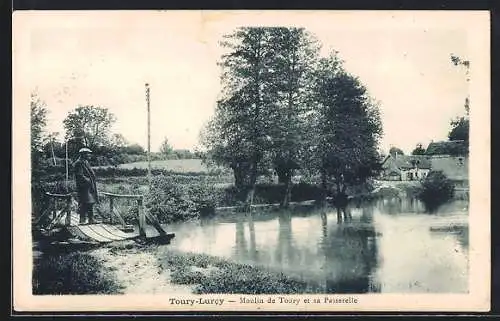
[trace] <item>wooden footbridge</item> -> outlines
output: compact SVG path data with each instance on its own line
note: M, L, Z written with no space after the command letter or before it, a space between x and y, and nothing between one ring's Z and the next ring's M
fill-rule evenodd
M128 195L108 193L99 193L104 201L98 206L94 207L94 216L98 222L94 224L79 224L78 205L73 194L62 194L46 193L48 204L47 208L33 222L33 228L45 236L69 243L91 243L96 244L135 239L147 242L152 241L168 244L175 235L174 233L167 233L154 216L150 215L143 206L144 195ZM136 214L130 220L128 225L117 206L120 201L132 202ZM109 205L102 208L103 203L106 203L106 198ZM155 231L148 227L147 223L151 224Z

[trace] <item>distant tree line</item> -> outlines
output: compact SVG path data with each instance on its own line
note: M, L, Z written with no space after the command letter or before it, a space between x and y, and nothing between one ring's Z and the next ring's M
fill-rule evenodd
M83 147L88 147L94 152L90 164L98 166L116 165L147 160L145 148L136 143L130 143L120 134L110 132L116 118L107 108L100 106L78 106L67 115L63 122L66 134L62 141L57 132L45 133L47 105L33 92L31 105L32 159L39 166L62 165L66 160L66 151L71 162L78 156L78 150ZM151 159L155 160L172 159L184 159L199 158L198 154L185 149L173 149L171 146L167 154L163 151L152 153Z

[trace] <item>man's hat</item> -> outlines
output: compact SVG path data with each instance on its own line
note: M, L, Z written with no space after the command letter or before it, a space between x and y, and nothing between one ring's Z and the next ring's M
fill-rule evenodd
M81 148L79 151L79 153L92 153L92 151L88 148Z

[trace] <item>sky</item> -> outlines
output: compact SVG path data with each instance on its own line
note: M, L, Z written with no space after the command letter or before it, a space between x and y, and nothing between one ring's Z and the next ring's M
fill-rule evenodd
M64 132L62 121L70 111L79 105L98 105L108 108L117 118L112 131L121 134L130 142L147 146L147 114L144 83L149 83L151 90L151 150L157 151L165 136L175 148L194 149L199 143L199 131L213 114L216 100L220 91L220 69L216 64L223 52L218 43L224 34L230 33L238 26L301 26L314 34L323 46L322 54L326 55L332 49L337 50L348 71L358 76L373 97L380 102L384 135L380 146L385 152L392 146L401 147L407 154L420 142L426 147L429 142L447 139L451 119L464 115L464 100L468 90L464 68L454 66L449 59L452 52L468 60L469 37L460 12L358 12L243 12L159 11L125 12L48 12L32 15L24 28L24 48L28 48L19 59L23 62L19 72L31 90L35 90L48 107L48 131Z

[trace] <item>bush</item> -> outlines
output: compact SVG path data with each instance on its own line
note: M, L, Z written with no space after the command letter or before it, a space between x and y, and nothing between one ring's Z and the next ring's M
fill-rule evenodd
M145 202L145 206L151 215L155 215L161 223L169 223L182 220L187 220L197 218L196 207L189 196L189 190L187 186L179 184L171 177L160 175L152 178L150 193L147 194Z
M199 213L201 218L213 216L215 213L215 209L219 206L220 202L223 197L223 191L214 187L214 185L210 183L210 181L206 179L202 179L196 184L192 184L189 189L191 190L189 194L196 207L196 209Z
M150 191L146 196L146 207L149 212L157 217L160 222L165 223L169 223L179 221L191 220L213 215L222 197L222 191L216 188L207 180L200 180L198 183L189 185L181 184L175 179L177 177L160 175L153 177Z
M422 183L422 187L420 192L418 196L424 204L427 210L433 212L441 205L453 198L454 194L454 185L452 181L446 177L442 171L431 171Z
M91 255L75 252L70 254L48 255L42 258L38 263L34 265L33 274L33 294L113 294L120 293L122 287L117 284L116 280L109 275L103 272L105 269L97 259Z

